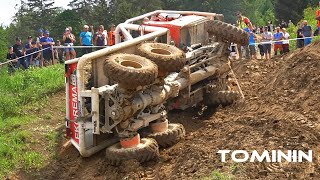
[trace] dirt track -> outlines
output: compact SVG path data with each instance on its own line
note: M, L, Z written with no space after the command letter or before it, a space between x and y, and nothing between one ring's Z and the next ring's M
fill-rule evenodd
M61 150L61 157L38 172L34 172L26 175L26 179L134 179L145 177L156 179L197 179L209 175L213 170L217 169L226 174L232 175L237 179L320 179L320 168L317 153L320 149L318 145L320 138L320 124L319 102L320 96L320 57L319 43L295 52L272 61L238 61L234 63L234 69L241 84L245 97L245 101L225 108L210 109L201 117L197 117L196 109L184 112L178 111L170 112L169 121L182 123L185 127L187 132L185 140L170 148L161 150L161 156L158 161L142 164L132 161L124 163L120 168L107 165L104 159L103 151L90 158L81 158L76 149L71 146ZM314 150L315 156L312 163L244 163L238 164L230 162L222 163L216 152L221 149L268 150L284 150L293 149L306 151L310 149Z

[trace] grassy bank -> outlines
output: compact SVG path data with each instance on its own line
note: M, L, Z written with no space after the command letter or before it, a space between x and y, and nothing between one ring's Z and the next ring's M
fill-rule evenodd
M39 119L35 113L34 109L41 111L45 108L50 108L50 106L46 105L47 96L64 88L64 65L57 65L46 68L33 69L26 71L19 71L10 77L6 71L6 67L0 70L0 168L0 180L14 170L20 168L27 170L32 168L36 168L40 167L45 158L39 152L35 151L33 147L35 144L34 132L26 127L27 127L29 123L35 122ZM48 134L48 140L52 139L54 141L50 134Z

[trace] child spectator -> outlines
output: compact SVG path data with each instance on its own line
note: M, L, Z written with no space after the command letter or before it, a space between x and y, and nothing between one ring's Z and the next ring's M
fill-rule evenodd
M12 61L8 63L8 71L11 76L15 71L17 65L18 59L17 61L17 57L13 50L13 48L11 45L8 49L7 57L7 61Z
M289 51L289 45L290 41L289 43L290 34L286 32L286 30L284 27L282 30L283 36L283 40L284 38L282 46L283 48L283 53L288 53Z
M56 56L59 61L59 63L62 63L60 64L64 63L64 59L63 61L64 55L64 49L62 48L56 48L55 51ZM57 40L57 45L55 46L62 46L60 40Z
M282 42L281 40L283 39L283 35L281 31L280 33L280 27L277 27L276 29L276 33L274 35L274 40L278 42L275 42L274 47L274 55L277 55L277 51L279 50L281 55L283 53Z
M34 41L32 41L31 44L31 53L34 53L31 56L31 63L33 67L39 67L40 65L41 52L39 51L40 49L38 47L36 42Z

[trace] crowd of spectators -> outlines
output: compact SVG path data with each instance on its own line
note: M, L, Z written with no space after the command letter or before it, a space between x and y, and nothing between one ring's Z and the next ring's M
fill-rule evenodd
M111 46L115 44L115 38L114 33L115 29L115 25L111 25L111 28L109 32L105 29L103 25L100 25L94 33L94 26L83 25L83 31L80 33L78 47L73 47L77 40L76 36L72 33L72 27L66 27L61 39L56 41L50 36L50 32L47 30L39 29L37 37L28 36L26 44L23 45L21 40L18 36L15 40L15 44L9 47L7 55L8 66L8 70L9 74L13 74L15 70L20 68L25 70L30 68L37 67L42 67L64 62L65 61L76 58L76 52L75 48L81 48L81 55L89 53L93 51L93 46L99 46L95 49L99 50L107 46Z
M298 29L296 33L296 37L291 37L286 28L290 27L294 23L290 20L287 22L283 20L281 22L276 28L270 20L266 26L258 27L254 26L249 19L241 14L241 12L237 12L238 20L236 26L244 30L250 34L249 46L243 46L231 44L231 55L234 60L236 58L236 54L238 51L239 58L252 59L257 59L257 50L258 48L261 59L271 59L273 54L275 55L287 53L290 51L290 43L296 42L296 47L301 48L310 44L312 40L313 36L317 36L320 26L320 22L318 19L318 28L314 33L312 28L306 20L298 24ZM320 16L320 10L318 10L316 16ZM291 39L294 42L290 42Z

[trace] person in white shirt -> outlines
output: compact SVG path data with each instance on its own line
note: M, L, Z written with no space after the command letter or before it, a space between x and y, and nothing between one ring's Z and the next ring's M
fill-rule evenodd
M282 46L283 46L283 53L285 53L289 52L289 41L290 35L288 32L287 33L285 28L282 28L283 38L284 38Z
M99 28L102 32L103 36L104 34L105 39L104 43L105 41L105 46L109 45L108 44L108 34L107 30L105 30L103 25L100 25Z
M268 32L268 27L265 27L264 29L264 33L262 35L262 40L261 44L262 44L264 49L265 57L266 60L270 60L271 58L271 43L273 36L271 32Z

